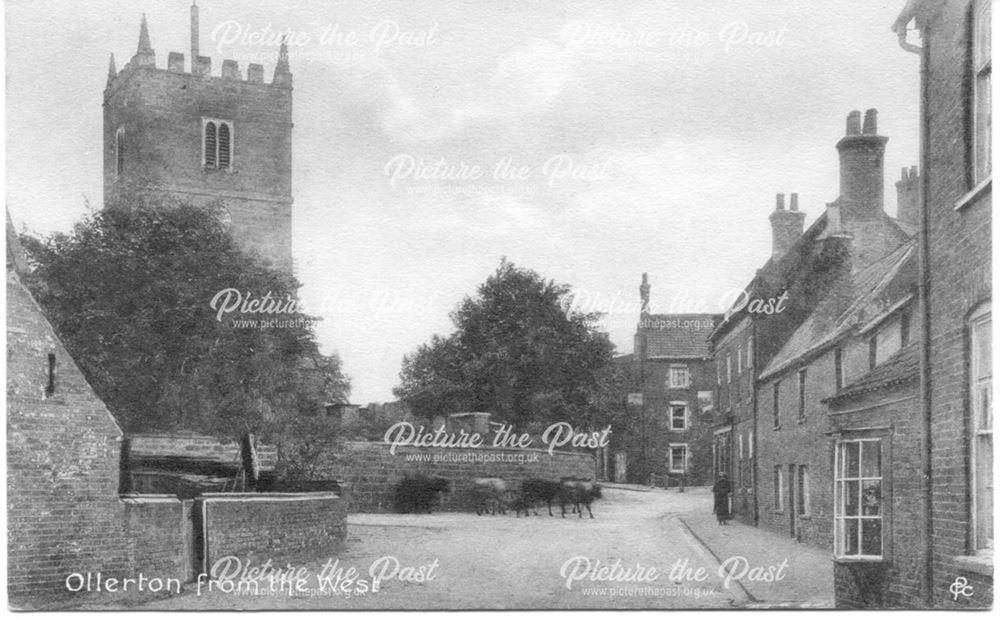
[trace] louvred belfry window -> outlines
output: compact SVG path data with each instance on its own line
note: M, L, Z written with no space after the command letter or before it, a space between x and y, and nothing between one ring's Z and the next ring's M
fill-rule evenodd
M233 143L233 135L232 124L228 121L212 119L203 119L203 166L207 169L229 169L232 163Z
M216 167L217 139L217 129L214 122L209 121L205 124L204 133L204 163L205 167Z
M116 175L119 176L123 173L124 169L125 145L124 132L124 128L119 128L116 133L116 139L115 143L116 149Z
M230 139L230 131L228 125L224 124L220 124L218 132L218 168L228 168L230 164L230 148L231 144Z

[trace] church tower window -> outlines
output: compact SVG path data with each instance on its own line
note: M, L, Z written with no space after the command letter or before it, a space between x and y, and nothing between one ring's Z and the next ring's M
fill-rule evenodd
M233 134L231 122L212 119L203 119L203 164L204 168L221 169L230 169L232 154L232 138Z
M115 139L116 173L116 177L121 175L124 170L124 154L125 149L124 134L124 128L119 128L116 133Z

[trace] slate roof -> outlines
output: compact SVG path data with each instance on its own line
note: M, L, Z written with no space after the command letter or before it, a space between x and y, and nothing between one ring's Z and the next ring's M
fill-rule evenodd
M919 346L914 342L899 351L894 355L854 382L840 389L836 394L822 401L830 403L836 403L850 397L891 386L914 382L919 378Z
M644 336L646 341L646 358L694 358L701 359L710 357L708 337L721 319L721 315L713 314L646 314L641 317L638 330L639 334Z
M902 299L916 281L916 260L915 241L911 239L880 260L859 271L845 274L831 285L826 295L793 334L761 374L760 379L764 380L807 361L813 355L823 350L856 327L875 318L879 308L884 308L887 296L894 302Z

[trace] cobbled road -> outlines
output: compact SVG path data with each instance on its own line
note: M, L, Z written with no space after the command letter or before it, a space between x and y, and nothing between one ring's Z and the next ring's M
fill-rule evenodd
M140 606L147 610L382 609L458 609L725 608L745 602L739 586L725 587L717 572L719 566L675 517L686 513L711 510L710 496L703 488L683 492L655 490L647 492L609 488L594 506L595 518L561 517L557 506L552 518L542 509L538 517L477 516L473 513L438 513L427 515L357 514L349 516L347 548L337 563L342 579L327 578L321 589L319 578L324 561L299 566L307 576L306 592L289 594L287 590L272 593L263 588L255 596L186 584L184 594ZM376 591L372 590L372 572L383 576ZM688 569L683 576L671 570L679 563ZM698 569L704 570L700 581L695 579Z

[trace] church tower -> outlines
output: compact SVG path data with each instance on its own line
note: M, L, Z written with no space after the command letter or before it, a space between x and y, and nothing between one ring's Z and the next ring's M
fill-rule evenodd
M223 60L220 75L212 75L212 58L199 55L199 7L191 5L191 61L186 71L184 53L169 52L166 68L158 68L145 14L141 21L137 52L119 72L112 54L104 97L104 188L106 200L120 192L132 191L169 196L198 206L221 200L235 239L246 248L255 250L285 272L292 271L291 238L291 174L292 80L286 44L282 42L271 82L265 83L263 65L250 63L244 77L236 60Z

